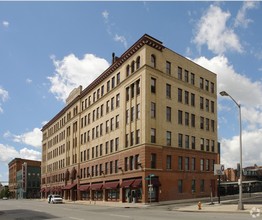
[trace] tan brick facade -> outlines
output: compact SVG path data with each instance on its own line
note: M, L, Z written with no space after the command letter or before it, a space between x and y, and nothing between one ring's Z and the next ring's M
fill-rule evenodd
M213 164L218 162L217 133L217 118L216 75L209 71L163 46L161 42L145 34L119 58L113 57L114 61L110 67L85 89L79 88L74 90L68 98L66 107L59 112L54 118L43 127L42 168L42 191L44 196L51 192L61 193L67 199L84 199L127 202L132 200L139 202L162 201L196 197L209 196L212 189L215 194L216 183L213 171ZM153 174L150 181L149 174Z

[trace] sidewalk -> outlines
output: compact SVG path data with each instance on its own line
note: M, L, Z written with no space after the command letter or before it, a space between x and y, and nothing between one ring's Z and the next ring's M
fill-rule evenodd
M236 204L226 204L220 203L222 204L215 203L212 205L209 203L203 203L200 211L198 208L198 205L193 205L181 207L176 208L172 209L173 211L190 212L214 212L233 213L242 213L259 212L259 214L262 210L262 204L245 204L244 206L244 210L238 210L238 205Z

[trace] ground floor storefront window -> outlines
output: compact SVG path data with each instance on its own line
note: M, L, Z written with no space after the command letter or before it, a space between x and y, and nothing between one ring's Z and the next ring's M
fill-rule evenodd
M118 189L107 189L106 192L106 200L109 201L118 201L120 196L120 190Z
M93 190L92 192L93 196L93 200L100 201L104 200L103 199L103 190Z

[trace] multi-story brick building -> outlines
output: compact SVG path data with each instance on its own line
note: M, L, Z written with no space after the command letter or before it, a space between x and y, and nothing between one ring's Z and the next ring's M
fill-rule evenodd
M159 41L148 35L144 35L133 45L119 57L113 56L113 61L111 66L86 88L79 87L71 92L63 109L42 128L43 135L42 148L42 191L44 196L51 192L59 193L63 195L65 199L80 199L127 202L133 201L142 202L162 201L207 196L216 191L216 178L213 173L213 164L218 163L217 130L217 80L215 74L167 48Z
M15 158L8 164L9 166L9 187L10 197L13 198L39 198L40 196L41 171L41 161L29 160L27 159Z

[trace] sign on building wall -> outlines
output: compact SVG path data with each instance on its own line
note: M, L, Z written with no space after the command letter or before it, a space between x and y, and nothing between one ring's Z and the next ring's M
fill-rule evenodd
M25 193L26 191L26 187L27 189L26 185L27 187L27 163L23 163L22 166L22 188Z
M224 175L224 165L220 164L214 164L214 175Z

